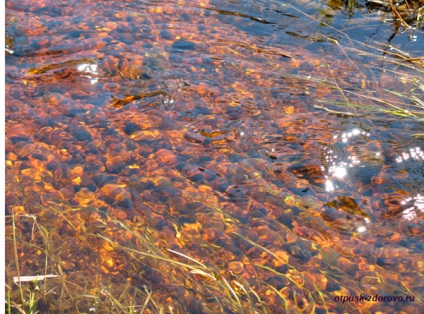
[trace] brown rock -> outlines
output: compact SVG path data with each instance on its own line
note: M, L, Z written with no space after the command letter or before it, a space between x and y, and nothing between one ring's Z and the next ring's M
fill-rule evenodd
M157 161L161 163L170 164L176 163L177 162L177 158L175 154L171 151L166 149L161 149L156 153L157 157Z

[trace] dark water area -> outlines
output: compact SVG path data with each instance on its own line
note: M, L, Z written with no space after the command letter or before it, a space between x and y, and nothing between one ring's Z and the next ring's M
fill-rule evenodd
M6 282L16 303L21 294L12 276L58 275L44 282L38 305L40 313L107 313L281 313L421 313L423 307L424 229L424 126L423 122L424 90L422 59L424 32L418 29L402 30L379 10L371 10L364 1L122 1L21 1L6 1ZM344 296L414 297L414 301L338 301Z

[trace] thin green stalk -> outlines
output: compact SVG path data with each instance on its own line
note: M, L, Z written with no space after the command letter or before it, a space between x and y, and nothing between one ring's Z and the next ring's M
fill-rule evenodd
M19 262L17 248L16 238L16 234L15 215L13 207L12 209L12 223L13 237L14 249L14 253L16 268L18 280L18 283L20 291L21 296L21 300L22 304L24 302L24 298L23 291L20 279Z
M29 306L29 310L28 314L34 314L34 311L36 307L37 301L35 299L35 294L32 290L30 293Z
M9 314L13 313L11 311L11 302L10 293L10 289L7 293L8 310L8 314Z

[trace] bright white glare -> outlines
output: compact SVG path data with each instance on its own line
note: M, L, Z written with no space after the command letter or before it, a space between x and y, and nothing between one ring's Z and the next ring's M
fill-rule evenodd
M355 135L355 136L360 134L361 133L360 129L355 128L355 129L352 130L352 134Z
M167 104L173 104L174 102L173 98L168 98L164 100L164 103Z
M409 148L409 152L402 152L401 156L399 156L396 158L396 162L400 163L408 160L409 159L424 161L424 153L421 149L420 147Z
M326 182L325 186L325 190L328 192L331 192L335 190L335 188L332 182L332 181L327 179Z
M416 36L418 35L411 35L410 34L409 39L411 42L416 42L418 37Z
M79 71L83 71L89 73L97 74L97 65L95 64L89 64L86 63L79 65L78 68Z
M340 152L337 154L338 151L334 152L332 148L326 147L322 150L324 150L324 155L325 163L328 167L322 167L323 171L325 171L328 176L325 186L326 191L330 192L335 190L335 185L330 179L338 178L340 179L346 177L348 174L349 169L358 165L362 163L359 158L353 154L349 154L349 156L346 156L347 151L345 152ZM333 135L333 139L339 142L347 143L357 136L370 136L370 134L358 128L354 128L350 130L342 133L338 135ZM381 155L380 153L376 153L377 157Z
M336 167L334 171L333 175L338 178L342 178L346 176L347 175L347 171L345 167L339 167L341 166L337 167Z
M85 64L82 64L77 67L78 71L96 75L98 75L97 68L98 66L95 64L83 63ZM93 84L97 83L98 82L98 78L97 77L93 77L90 75L84 75L84 77L86 77L90 79L90 83Z
M417 217L417 210L424 212L424 196L417 194L416 196L412 198L413 197L408 198L401 202L402 205L406 205L408 203L412 201L414 202L413 205L404 210L402 214L402 217L407 220L412 220Z
M359 226L357 229L358 232L361 233L365 232L366 231L366 227L364 226Z
M419 194L415 197L415 204L417 207L419 209L424 212L424 197Z
M403 211L402 215L402 219L403 218L407 220L412 220L417 217L416 213L414 209L414 207L411 207Z

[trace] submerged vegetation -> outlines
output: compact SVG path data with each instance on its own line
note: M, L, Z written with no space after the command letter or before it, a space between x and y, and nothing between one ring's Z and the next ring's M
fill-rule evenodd
M392 72L396 78L399 85L403 85L407 88L398 88L404 92L393 91L386 89L377 91L373 89L372 82L364 81L362 90L352 90L350 86L340 87L337 76L332 73L330 66L326 65L328 67L327 76L323 78L306 76L298 78L307 81L312 80L324 86L339 90L342 97L341 101L327 100L319 100L318 103L331 104L339 108L334 110L317 103L316 108L321 108L330 112L352 115L359 113L354 109L365 109L358 114L388 113L400 117L405 117L423 120L424 116L424 99L422 99L424 91L424 55L413 57L407 53L390 45L375 41L370 43L364 43L350 38L346 33L333 27L325 21L319 20L320 23L340 34L345 40L343 44L329 36L320 35L319 40L324 40L335 43L355 68L354 61L350 60L349 55L363 56L373 60L380 60L386 66L392 63L393 69L382 68L371 65L369 70L379 72ZM402 26L407 28L418 27L424 13L424 1L413 1L414 6L409 6L407 0L404 5L412 9L417 22L413 24L409 18L409 25L405 20L401 20ZM383 3L391 8L400 18L399 9L393 0L370 2L371 3ZM316 20L316 18L300 10L299 11L309 19ZM368 76L363 74L364 79Z
M392 295L415 295L418 302L405 304L404 312L418 313L416 303L422 302L420 246L414 243L403 244L407 235L416 239L422 232L418 223L399 223L397 229L375 230L378 241L394 241L393 252L380 247L371 248L377 240L362 234L349 223L371 218L365 211L333 210L340 203L358 205L353 198L345 197L339 202L322 202L324 173L316 164L295 164L292 169L282 167L274 150L255 152L241 160L237 151L228 147L227 142L243 135L222 123L216 123L218 130L206 128L215 115L228 115L230 122L241 119L241 107L238 99L218 114L198 106L189 109L205 119L205 128L198 132L188 128L157 131L157 126L167 125L167 111L151 116L139 111L135 116L123 111L136 101L160 95L164 109L172 105L171 93L158 91L144 85L151 75L150 69L162 70L163 57L148 57L149 69L135 69L121 60L115 64L102 55L115 71L132 93L111 98L109 118L115 125L113 130L98 117L93 104L77 109L62 108L63 99L50 93L34 105L37 110L47 102L70 118L93 111L90 129L100 129L106 140L96 138L83 128L85 122L78 121L65 130L75 135L76 141L60 130L62 122L46 124L34 137L45 141L27 143L26 122L13 124L8 130L6 166L6 280L7 312L12 313L198 313L332 313L336 311L352 312L354 308L366 312L385 311L394 305L371 302L334 304L337 296L381 292ZM299 100L310 92L307 87L312 86L321 97L306 100L316 112L338 117L350 116L392 120L403 119L416 122L424 120L424 56L411 56L406 52L378 42L361 42L321 20L293 6L293 10L310 21L319 23L339 35L338 39L322 33L303 37L311 43L328 43L344 57L329 63L318 61L315 55L298 56L296 46L284 56L254 47L248 52L266 60L266 70L300 92ZM23 79L25 87L35 85L51 70L59 79L48 84L49 89L76 75L69 68L79 64L69 60L50 66L31 67L29 74L36 76ZM289 144L303 139L296 122L307 118L291 119L297 108L284 102L284 118L275 121L279 128L289 126L284 139ZM257 79L269 90L258 70L244 65L243 54L229 46L227 50L240 59L239 63L229 61L226 66L249 82ZM199 157L200 163L180 162L174 151L185 140L205 154ZM181 89L188 88L199 98L219 95L215 87L183 82ZM404 26L422 27L423 1L416 9L416 22L396 12ZM400 199L388 197L388 215L401 210ZM252 92L236 79L230 87L244 97ZM177 57L196 46L180 42L175 47ZM373 182L389 181L384 168L372 176ZM372 61L366 73L356 63L361 58ZM164 12L160 5L148 9L159 20ZM188 109L180 111L187 123L195 120ZM22 106L23 115L32 111L20 103L11 101L6 106ZM253 122L261 111L248 103ZM101 37L116 29L116 25L106 24ZM89 92L89 85L75 99L83 99ZM300 71L289 72L281 59ZM220 58L207 56L205 62L217 63ZM367 255L357 257L358 247L365 248ZM124 147L118 135L132 139ZM326 204L333 204L326 215L320 212ZM302 143L309 152L316 148L312 143ZM116 90L115 82L106 82L108 90ZM191 156L193 152L183 147L179 153ZM207 154L203 150L210 143L216 146ZM334 134L329 134L318 141L330 141ZM84 154L80 153L89 141L93 143ZM397 262L406 256L414 261L406 263ZM165 135L171 146L162 148ZM45 30L35 27L32 33L41 34ZM371 77L380 77L381 84L375 84ZM284 173L290 171L297 173L296 179ZM115 150L106 154L105 143ZM191 66L192 74L204 71ZM402 179L408 174L399 171L396 175ZM89 168L79 165L87 161L93 166ZM403 195L409 194L399 188L395 192ZM153 101L148 106L154 108L160 101ZM390 1L389 8L401 10ZM155 31L165 39L168 33ZM80 86L71 80L72 90ZM39 89L27 93L38 96ZM158 143L159 149L153 149L151 143ZM175 58L178 65L186 60ZM18 94L12 87L8 94ZM176 65L172 70L180 76ZM348 76L352 71L359 77ZM268 143L265 135L260 141ZM8 39L11 50L14 43Z

